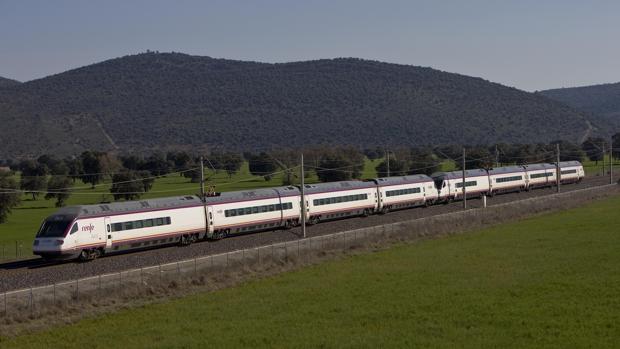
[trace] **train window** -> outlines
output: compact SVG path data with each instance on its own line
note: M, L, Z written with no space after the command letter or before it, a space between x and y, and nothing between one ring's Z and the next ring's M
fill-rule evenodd
M269 206L265 205L260 207L260 211L261 213L266 212L268 212L268 207Z
M278 211L282 209L281 206L281 204L276 204L275 206Z
M134 221L133 224L134 229L139 229L143 227L143 221L139 220L140 221Z
M76 222L71 229L70 234L73 234L78 231L78 225Z
M129 230L133 229L133 222L124 222L124 225L123 230Z
M164 225L164 221L163 218L156 218L155 221L157 226L159 226Z
M238 209L237 210L237 215L244 215L245 210L242 208Z
M257 206L253 207L252 208L252 213L254 214L259 213L259 207Z
M114 223L113 226L113 231L115 232L124 230L123 229L123 224L121 223Z
M252 208L250 207L244 209L244 214L251 214L252 212Z
M165 220L167 225L170 225L171 223L171 217L166 217Z
M144 220L144 227L152 227L154 222L153 223L153 219L146 219L148 220Z
M275 211L275 205L269 205L269 211Z

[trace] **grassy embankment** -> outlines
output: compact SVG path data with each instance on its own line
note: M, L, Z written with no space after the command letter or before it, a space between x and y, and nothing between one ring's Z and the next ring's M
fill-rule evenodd
M581 208L537 217L468 234L400 246L374 253L363 254L244 284L237 287L123 311L52 329L46 332L18 337L0 344L3 348L86 347L291 347L516 347L599 348L616 346L620 340L620 262L617 212L620 207L620 197L613 197Z

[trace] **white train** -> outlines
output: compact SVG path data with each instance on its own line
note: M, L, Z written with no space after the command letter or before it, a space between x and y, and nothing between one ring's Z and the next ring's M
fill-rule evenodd
M301 190L293 185L273 188L220 193L201 200L197 195L93 205L74 206L63 208L44 220L34 240L33 253L49 259L64 259L79 258L83 260L93 259L104 254L174 243L185 245L204 239L219 239L238 234L298 226L301 219ZM355 216L366 216L371 214L462 199L463 195L463 182L462 171L435 173L432 177L421 175L381 178L363 181L351 181L311 184L305 185L306 219L310 225L323 221ZM555 164L534 164L525 166L512 166L486 170L478 169L465 171L466 196L489 195L555 185L557 180ZM560 162L560 179L562 183L579 182L584 176L584 170L579 162Z

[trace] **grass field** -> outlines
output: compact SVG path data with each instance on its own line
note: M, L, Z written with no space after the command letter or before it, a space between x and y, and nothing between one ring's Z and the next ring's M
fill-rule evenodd
M580 347L615 347L620 341L620 262L617 212L620 208L620 196L580 208L525 220L463 235L395 247L388 250L349 257L273 277L246 283L241 286L120 312L53 329L0 342L2 348L93 347L337 347L513 347L518 348L541 347L571 348Z

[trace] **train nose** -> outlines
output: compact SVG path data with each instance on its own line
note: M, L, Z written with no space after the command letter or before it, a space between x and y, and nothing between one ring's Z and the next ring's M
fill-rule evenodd
M64 241L63 239L53 238L38 238L34 240L33 245L33 250L37 251L38 250L44 251L55 250L59 249L59 247L63 245Z

